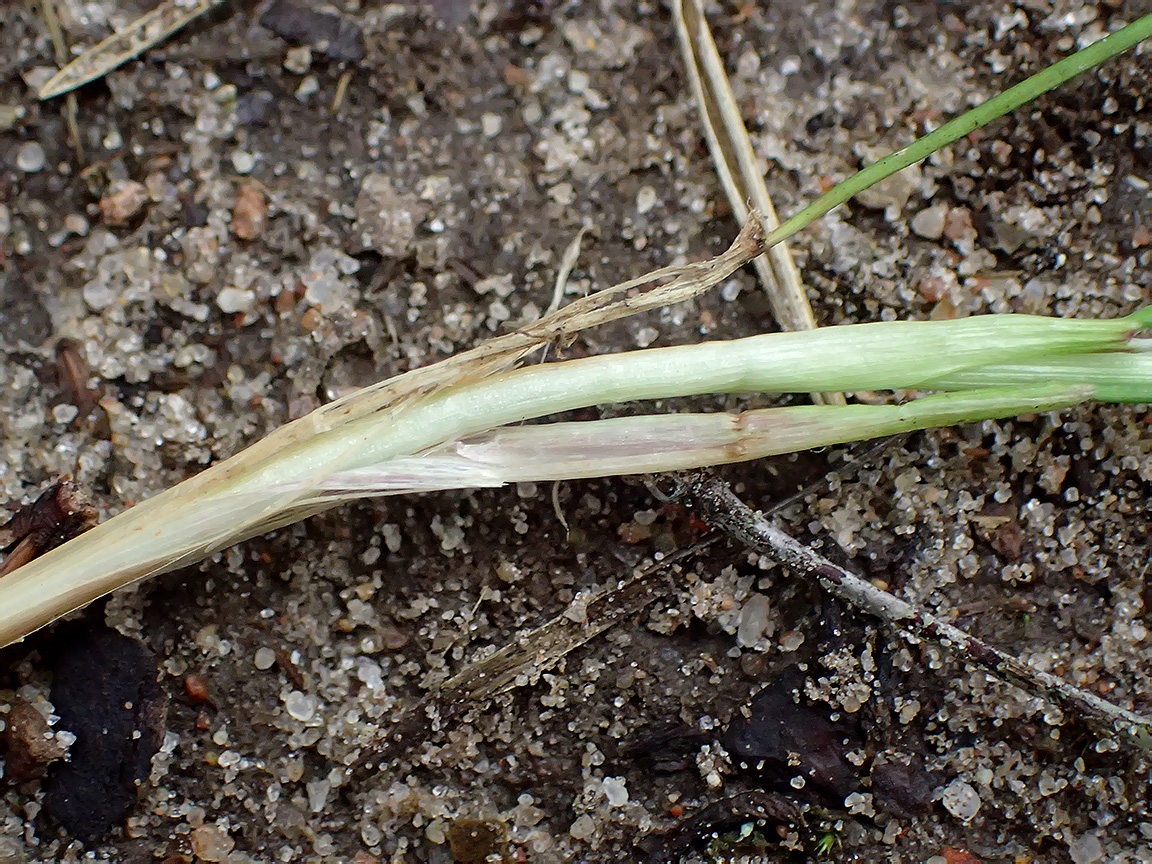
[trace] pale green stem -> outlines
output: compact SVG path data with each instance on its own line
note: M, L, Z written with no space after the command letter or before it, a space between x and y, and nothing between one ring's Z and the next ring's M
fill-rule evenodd
M1135 328L1132 318L1107 321L1071 320L1018 315L998 315L937 322L887 322L833 327L591 357L512 370L464 387L451 388L379 417L364 418L310 443L288 478L284 464L270 465L261 485L310 480L319 468L326 473L362 467L413 454L493 428L592 405L717 393L796 393L896 389L931 389L932 381L988 364L1028 363L1065 354L1122 349Z
M324 480L340 473L422 453L510 423L585 406L640 399L656 399L704 393L777 392L930 388L933 382L989 364L1030 364L1084 352L1121 350L1152 313L1148 310L1128 318L1110 321L1063 320L1014 315L985 316L946 322L895 322L846 326L604 356L523 368L407 399L378 413L318 433L248 464L241 455L205 472L211 483L195 477L125 512L0 579L0 646L26 634L57 617L131 581L189 564L242 539L297 520L331 504L323 500Z

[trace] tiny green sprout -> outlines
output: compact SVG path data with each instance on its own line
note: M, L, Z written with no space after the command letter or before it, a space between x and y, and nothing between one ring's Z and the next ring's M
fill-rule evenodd
M835 827L828 827L822 834L815 848L815 853L819 858L828 855L834 850L841 846L841 840L838 832Z

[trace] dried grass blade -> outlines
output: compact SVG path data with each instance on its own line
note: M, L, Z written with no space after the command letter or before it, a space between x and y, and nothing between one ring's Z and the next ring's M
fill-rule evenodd
M610 589L586 601L583 620L568 609L532 631L512 640L492 655L466 667L398 718L382 737L360 754L349 770L358 777L400 757L416 743L427 739L433 717L442 725L482 706L500 694L537 680L540 674L553 666L562 658L620 622L629 619L657 600L674 592L676 575L681 563L696 556L715 541L714 536L647 566Z
M771 230L779 224L759 163L736 101L720 55L698 0L675 0L673 14L691 89L698 106L705 137L718 175L734 214L743 223L751 206L762 213L765 225ZM784 330L814 329L817 324L805 292L798 269L787 247L782 243L771 248L752 262L767 296L776 319ZM813 394L816 401L828 404L845 404L843 394Z
M86 51L58 72L41 87L37 97L43 101L64 94L103 76L162 41L224 0L166 0L155 8L138 18L129 25Z

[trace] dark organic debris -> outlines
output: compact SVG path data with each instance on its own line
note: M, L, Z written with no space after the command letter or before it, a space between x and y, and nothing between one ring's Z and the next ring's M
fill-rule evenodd
M932 782L922 760L915 755L881 753L874 759L871 770L871 783L875 803L883 809L899 817L908 818L928 812L931 808Z
M713 736L693 727L688 726L670 728L650 733L629 743L621 749L620 756L637 763L656 773L675 773L695 766L696 755L702 746L714 740Z
M721 833L749 823L788 827L798 825L803 820L800 808L793 802L776 793L759 790L749 790L712 803L697 813L684 819L667 832L648 834L636 844L637 851L645 856L647 861L657 864L678 860L684 852L717 837Z
M10 340L19 340L29 346L41 345L52 333L52 323L48 312L42 303L36 291L13 261L0 248L0 330Z
M802 676L790 669L758 693L748 707L749 714L737 713L722 736L722 742L735 763L758 773L762 780L780 788L804 788L795 778L800 777L840 800L859 788L861 780L855 767L846 758L847 752L859 748L857 733L831 721L827 711L794 702L793 692L801 688Z
M272 110L275 104L275 96L266 89L257 89L243 92L237 99L236 108L236 120L239 125L245 127L260 125L268 125L272 115Z
M463 864L481 864L495 856L502 860L506 860L508 849L508 829L504 823L496 820L489 820L458 818L451 823L448 832L449 847L454 861Z
M126 815L136 801L137 785L149 775L151 759L163 741L168 703L157 682L156 658L142 643L101 626L79 625L59 627L52 639L58 650L53 662L54 680L50 698L60 719L58 727L76 735L68 761L57 765L49 774L45 787L45 811L71 835L87 843L97 840Z
M150 199L148 189L140 182L129 180L119 180L113 182L99 201L99 207L104 223L112 227L122 227L128 225L139 216Z
M355 22L335 12L316 10L311 4L299 3L288 0L273 0L260 19L260 25L282 37L297 44L307 44L334 60L357 62L365 56L365 44L362 30Z
M56 345L56 375L63 399L67 402L75 405L78 410L77 419L83 419L95 408L102 394L98 388L93 389L88 385L91 371L81 352L80 346L71 339L61 339Z
M84 493L68 478L55 484L37 498L32 504L21 507L0 530L0 550L7 553L0 567L1 577L93 526L97 518L97 512Z

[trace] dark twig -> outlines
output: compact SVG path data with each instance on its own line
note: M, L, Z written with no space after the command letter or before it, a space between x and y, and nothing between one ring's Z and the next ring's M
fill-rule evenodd
M0 564L0 577L88 529L95 524L98 513L87 497L72 480L66 478L42 493L36 501L19 509L5 525L0 528L0 552L7 552Z
M743 503L723 481L698 475L671 479L663 488L682 503L694 506L705 520L751 548L770 557L791 570L816 579L822 587L840 599L906 633L936 641L957 654L964 660L1018 686L1034 697L1045 699L1091 722L1102 734L1122 736L1145 748L1152 748L1152 720L1083 690L1054 675L1033 668L1018 659L915 607L838 566L800 543Z

